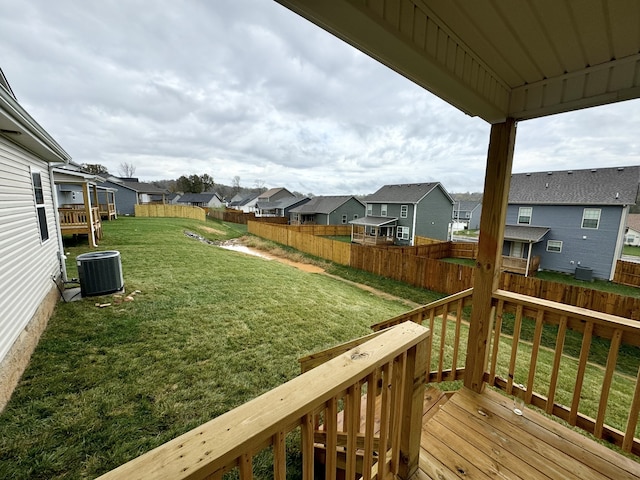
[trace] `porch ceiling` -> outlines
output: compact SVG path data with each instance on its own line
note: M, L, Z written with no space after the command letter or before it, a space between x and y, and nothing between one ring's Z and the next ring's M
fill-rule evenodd
M365 216L351 221L349 223L354 225L369 226L374 226L378 227L385 226L396 226L398 218L391 217Z
M532 118L640 97L640 2L632 0L539 0L532 2L524 0L337 0L275 0L376 59L470 115L480 117L490 123L500 123L509 117L519 120Z
M550 230L549 228L524 225L505 225L504 240L518 241L530 243L535 243L540 242L543 238Z

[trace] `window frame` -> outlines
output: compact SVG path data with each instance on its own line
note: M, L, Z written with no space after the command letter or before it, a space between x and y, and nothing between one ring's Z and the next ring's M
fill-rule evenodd
M559 240L547 240L546 249L547 252L554 253L562 253L563 245L563 241ZM557 249L553 249L551 246L552 243L558 245Z
M410 228L407 226L398 226L396 230L396 238L400 239L401 240L409 240L410 238Z
M368 216L372 216L373 214L373 205L369 203L368 205L367 203L366 215Z
M408 205L401 205L400 210L400 218L408 218Z
M517 224L520 225L531 225L533 209L533 207L519 207L518 213ZM520 220L523 218L528 218L527 222ZM523 211L528 211L528 215L524 214L523 215Z
M346 224L348 219L347 216L347 214L342 214L342 224Z
M32 190L34 203L36 210L36 215L41 244L47 242L51 237L49 231L48 222L46 212L46 203L44 197L44 189L42 185L42 172L34 168L30 169Z
M388 204L380 204L380 216L382 217L386 217L388 213Z
M583 212L581 224L581 228L584 229L596 230L599 229L599 225L601 217L601 210L602 209L598 208L584 207ZM585 220L590 221L596 220L594 221L596 222L595 226L585 226ZM590 213L597 213L597 218L588 218L587 215L588 211Z

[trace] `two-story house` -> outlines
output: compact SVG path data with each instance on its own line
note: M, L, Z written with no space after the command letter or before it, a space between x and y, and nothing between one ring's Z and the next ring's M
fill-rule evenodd
M299 224L334 225L347 224L349 220L354 220L365 216L366 207L364 203L359 200L354 196L318 196L312 198L306 203L290 210L290 224Z
M453 229L466 230L479 230L482 206L482 203L478 201L466 200L455 201L453 211L452 222L459 227Z
M594 278L611 280L615 272L616 262L621 255L629 206L636 203L640 178L640 166L604 168L513 174L511 179L503 256L527 259L539 257L540 269L573 274L578 270L588 270Z
M366 216L349 222L353 225L352 242L368 244L392 243L400 245L413 245L416 235L436 239L447 240L454 201L441 183L437 182L391 185L382 186L378 191L364 199L366 206Z

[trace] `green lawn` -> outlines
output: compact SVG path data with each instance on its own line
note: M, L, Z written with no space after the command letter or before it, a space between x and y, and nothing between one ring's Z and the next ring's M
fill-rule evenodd
M0 417L0 478L24 479L91 478L109 470L294 377L298 372L297 357L370 332L369 325L409 309L398 302L389 301L325 275L309 274L287 265L218 248L184 236L187 229L213 240L241 236L245 230L241 226L212 221L204 223L180 219L122 218L104 224L105 235L99 250L120 250L127 293L139 290L133 301L116 305L112 296L90 298L77 302L59 304L10 403ZM88 250L85 245L68 248L69 277L76 276L74 257ZM94 303L112 302L112 307L97 308Z

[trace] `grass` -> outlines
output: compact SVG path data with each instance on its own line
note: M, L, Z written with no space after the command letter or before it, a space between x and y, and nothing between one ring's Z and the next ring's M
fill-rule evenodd
M636 256L640 256L640 246L623 245L623 252L621 252L625 255Z
M221 249L184 236L184 230L191 230L211 240L223 240L244 234L240 226L211 221L204 223L181 219L123 218L104 224L105 237L99 249L120 251L127 292L139 290L133 301L115 305L113 296L88 298L77 302L59 304L13 397L0 418L0 478L89 478L99 475L271 389L297 375L299 356L369 333L369 325L407 310L403 304L386 300L327 276L306 273L287 265ZM69 247L69 276L75 276L74 258L89 249L84 245ZM97 308L94 303L112 302L112 307Z

